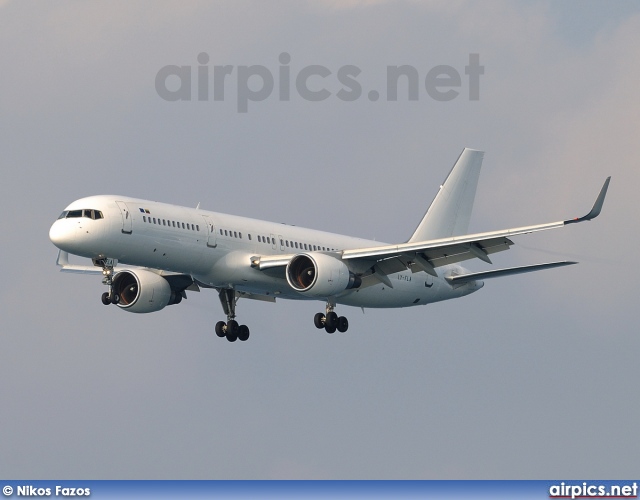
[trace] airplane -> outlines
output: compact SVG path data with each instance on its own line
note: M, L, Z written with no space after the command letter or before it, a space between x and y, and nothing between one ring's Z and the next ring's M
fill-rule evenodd
M101 297L104 305L114 304L122 310L135 313L154 312L187 299L186 292L209 288L217 290L226 320L216 322L215 333L231 342L248 340L250 329L236 321L236 303L242 298L275 302L277 298L325 301L325 311L314 315L314 325L328 333L347 332L349 320L335 312L337 304L365 308L397 308L421 305L466 296L482 288L486 279L577 264L571 261L560 261L479 272L470 272L458 263L476 258L492 265L489 255L510 249L513 236L553 229L594 219L600 214L611 177L606 179L590 212L585 216L556 222L471 234L467 234L484 152L465 147L413 234L406 242L389 244L283 224L219 213L174 205L116 195L101 195L82 198L69 204L50 228L49 239L59 249L57 263L64 272L101 274L108 289ZM69 254L92 259L93 266L69 264Z

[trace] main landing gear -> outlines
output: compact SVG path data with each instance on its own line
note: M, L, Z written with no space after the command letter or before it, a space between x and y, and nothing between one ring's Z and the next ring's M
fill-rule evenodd
M250 333L249 328L245 325L239 325L237 321L235 321L235 310L236 302L235 291L231 289L221 289L219 292L219 297L224 311L227 316L227 322L222 321L216 322L215 331L218 337L226 337L229 342L234 342L237 340L244 341L248 340Z
M314 324L319 330L324 328L326 332L332 334L337 330L342 333L346 332L349 326L347 318L343 316L339 316L334 312L335 304L327 301L326 310L326 314L319 312L314 317Z

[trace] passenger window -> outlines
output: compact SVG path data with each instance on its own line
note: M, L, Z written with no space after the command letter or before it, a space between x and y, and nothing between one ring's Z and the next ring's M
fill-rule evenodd
M166 220L164 219L162 220L163 226L166 226Z
M289 247L289 242L287 239L285 242L286 247Z
M227 236L228 236L227 230L224 230L224 235Z
M233 231L235 232L233 233L235 238L239 237L237 236L237 232Z
M242 239L242 234L243 233L239 232L239 238Z
M156 224L156 218L153 218L153 223Z
M146 222L146 216L143 215L143 222Z
M248 238L251 242L252 238L250 232L248 235Z
M298 246L298 244L296 241L295 243L295 247L297 250Z
M182 229L185 229L185 223L182 222L181 225L182 225Z
M199 225L196 225L196 230L199 231L201 231L199 229Z

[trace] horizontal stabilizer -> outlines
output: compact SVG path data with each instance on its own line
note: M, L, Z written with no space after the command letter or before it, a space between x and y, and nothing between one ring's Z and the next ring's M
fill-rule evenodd
M559 261L561 262L556 262L508 268L498 270L474 273L455 276L448 276L444 278L450 283L456 284L485 279L505 276L525 273L570 265L577 264L577 262L567 261Z

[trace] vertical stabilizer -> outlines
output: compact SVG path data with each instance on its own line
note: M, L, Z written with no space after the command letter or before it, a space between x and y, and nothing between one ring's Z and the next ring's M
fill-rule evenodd
M422 241L467 234L484 152L465 148L459 157L444 183L437 194L416 230L408 242Z

